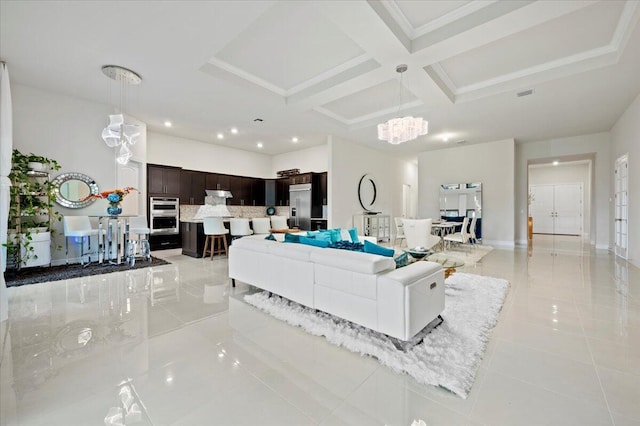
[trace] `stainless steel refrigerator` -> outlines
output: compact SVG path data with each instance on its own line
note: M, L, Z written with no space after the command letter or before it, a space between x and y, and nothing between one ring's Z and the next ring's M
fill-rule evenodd
M312 184L296 184L290 186L290 215L289 226L299 228L302 230L311 230L311 216L312 194Z

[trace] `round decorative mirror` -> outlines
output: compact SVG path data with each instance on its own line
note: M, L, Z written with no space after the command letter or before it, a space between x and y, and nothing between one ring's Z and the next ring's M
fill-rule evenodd
M57 203L68 208L83 208L93 203L95 199L84 200L87 196L99 193L99 188L95 181L89 176L79 173L72 172L62 174L53 179L52 183Z

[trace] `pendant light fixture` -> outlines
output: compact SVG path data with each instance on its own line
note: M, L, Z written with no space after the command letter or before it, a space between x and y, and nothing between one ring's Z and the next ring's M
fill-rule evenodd
M128 86L141 84L142 79L138 74L131 70L115 65L106 65L102 67L102 71L106 76L119 83L120 89L120 109L119 114L109 115L109 124L103 130L101 136L107 146L117 148L116 157L116 161L122 165L127 164L132 154L130 147L136 143L141 133L138 125L125 123L123 107L127 99L128 91Z
M406 116L402 118L393 118L384 123L378 125L378 139L387 141L388 143L396 145L408 141L416 139L419 136L428 134L428 122L421 117ZM400 111L402 106L402 93L404 88L403 83L403 74L408 68L406 64L401 64L396 67L396 72L400 73L400 101L396 115L400 115Z

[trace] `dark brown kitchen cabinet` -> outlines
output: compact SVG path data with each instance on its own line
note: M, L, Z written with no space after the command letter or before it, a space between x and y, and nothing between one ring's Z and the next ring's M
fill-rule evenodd
M260 178L254 178L252 184L252 193L253 205L258 206L266 206L265 196L266 192L266 187L265 180Z
M289 190L290 182L289 178L281 178L276 180L276 206L285 206L289 205Z
M304 173L306 174L302 174L289 177L289 181L290 185L299 184L312 183L312 173Z
M215 190L230 190L230 184L229 175L214 173L208 173L206 177L206 189Z
M147 190L149 196L163 196L180 197L180 168L148 164L147 169Z
M243 178L239 176L229 176L229 189L232 195L232 198L228 200L228 204L233 205L239 206L243 205L244 201L243 184Z
M180 176L180 204L193 205L200 205L204 204L205 188L207 173L203 172L187 170L182 170Z
M182 240L182 254L185 255L198 258L202 257L205 237L204 232L203 223L181 222L180 225L180 233Z

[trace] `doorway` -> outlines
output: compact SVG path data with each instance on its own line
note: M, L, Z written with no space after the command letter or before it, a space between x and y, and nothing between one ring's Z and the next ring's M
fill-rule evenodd
M533 234L582 235L583 217L583 188L581 183L575 183L573 184L545 184L531 185L529 190L531 197L530 214L533 220Z
M614 221L615 243L614 247L615 255L627 260L628 250L628 153L616 159L614 176L615 184L615 208Z

